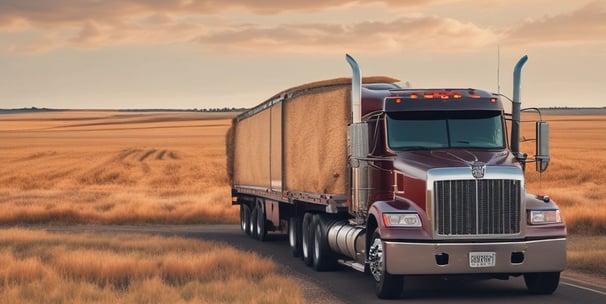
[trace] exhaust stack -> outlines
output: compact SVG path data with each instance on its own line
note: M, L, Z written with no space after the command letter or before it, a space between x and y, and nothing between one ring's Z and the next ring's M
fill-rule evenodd
M368 165L363 159L367 158L368 154L368 125L362 121L361 114L361 101L362 81L360 68L354 58L346 53L346 59L351 67L352 71L351 100L351 109L352 121L348 128L347 140L348 146L348 156L351 169L351 201L350 214L354 215L358 224L364 223L367 209L367 173Z
M362 85L361 72L358 64L353 57L346 53L346 59L351 67L352 71L352 76L351 99L352 123L353 124L361 122L361 93Z
M513 89L512 112L511 142L511 150L515 157L525 160L526 157L520 154L519 148L520 138L520 131L521 103L520 99L521 81L521 71L528 58L527 54L518 60L514 68L513 77Z

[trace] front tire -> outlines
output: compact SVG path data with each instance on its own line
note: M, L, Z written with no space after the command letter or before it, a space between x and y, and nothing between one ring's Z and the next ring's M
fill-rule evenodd
M370 244L368 255L369 265L369 270L375 282L375 290L378 297L384 299L393 299L401 297L403 289L404 279L403 275L393 275L388 273L386 269L385 253L383 243L380 237L378 227L373 234Z
M528 291L532 294L536 294L545 295L552 294L557 288L559 284L560 276L560 272L548 272L544 273L530 273L524 274L524 280L526 284Z

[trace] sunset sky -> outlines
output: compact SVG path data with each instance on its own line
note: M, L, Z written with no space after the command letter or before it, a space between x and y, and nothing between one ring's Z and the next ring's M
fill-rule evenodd
M307 82L351 75L344 57L345 53L353 55L361 65L363 74L392 76L417 87L474 87L496 92L499 88L497 84L498 49L500 49L500 92L511 97L512 70L516 61L526 53L530 58L523 71L522 103L526 106L606 107L606 0L474 0L227 0L0 0L0 108L42 107L87 109L142 108L174 108L251 107L283 89Z

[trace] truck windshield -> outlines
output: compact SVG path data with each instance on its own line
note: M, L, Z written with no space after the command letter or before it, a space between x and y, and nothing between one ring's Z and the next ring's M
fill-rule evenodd
M505 148L503 125L501 118L501 112L497 111L426 111L424 112L395 112L387 113L387 122L388 144L390 149L397 150L438 149L454 148L501 149Z

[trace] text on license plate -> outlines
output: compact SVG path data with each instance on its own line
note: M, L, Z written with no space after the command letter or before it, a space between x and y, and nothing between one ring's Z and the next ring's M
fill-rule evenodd
M479 267L492 267L496 266L496 253L494 252L470 252L469 255L469 259L470 267L474 268Z

